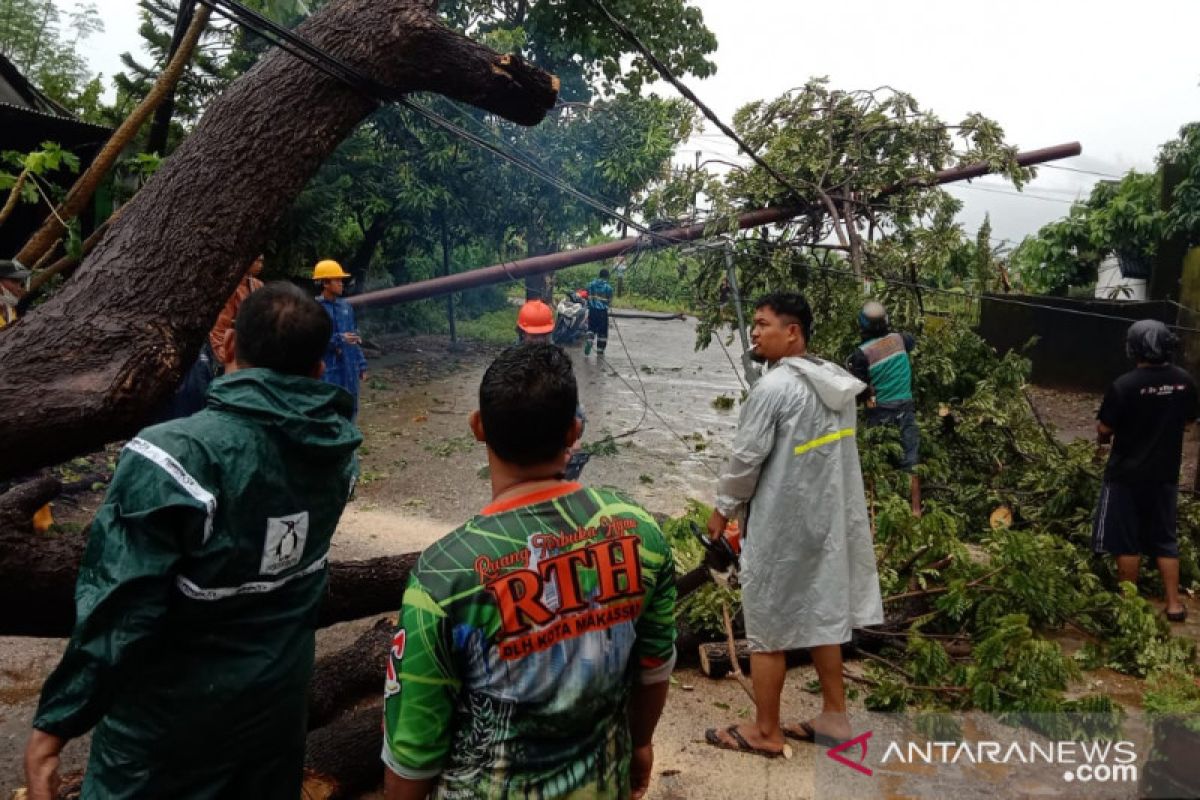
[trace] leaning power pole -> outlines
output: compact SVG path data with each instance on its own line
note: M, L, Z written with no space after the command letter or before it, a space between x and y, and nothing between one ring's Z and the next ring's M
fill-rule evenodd
M714 230L707 222L647 234L583 248L502 263L465 272L357 295L347 299L355 307L384 306L434 297L450 293L557 271L568 267L610 259L635 250L655 250L722 234L728 229ZM981 162L940 171L926 179L911 179L890 187L874 199L881 199L903 189L915 186L935 186L979 177L994 171L988 163ZM807 213L813 205L771 207L744 212L736 217L737 228L744 229L779 223ZM1079 155L1083 151L1078 141L1017 154L1016 161L1020 166L1030 166Z

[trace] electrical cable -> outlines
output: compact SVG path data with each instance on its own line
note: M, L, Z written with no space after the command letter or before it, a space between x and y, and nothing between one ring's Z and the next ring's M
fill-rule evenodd
M995 294L988 294L986 300L1053 312L1125 322L1131 322L1130 318L1099 312L1093 312L1019 300ZM931 285L902 279L880 276L872 279L886 284L946 295L960 299L983 300L985 296L977 293L954 291ZM806 269L858 279L861 277L852 270L814 265L806 265ZM1178 325L1167 324L1168 328L1191 333L1200 333L1200 328ZM780 248L784 247L803 248L804 243L771 243L773 247ZM767 262L769 257L752 254L742 253L742 257Z
M662 77L672 85L690 102L695 106L730 139L734 141L760 167L798 199L803 199L805 194L764 160L730 127L725 123L664 65L635 34L607 8L601 0L589 0L590 4L598 10L618 32L623 37L639 51Z
M621 437L628 436L638 432L645 421L646 413L649 407L649 403L647 391L629 350L625 344L618 325L615 320L610 318L613 330L617 332L617 337L628 360L632 371L638 383L641 393L640 397L644 406L642 416L631 430L621 433ZM616 373L615 368L603 354L598 353L598 359L602 359L612 372Z
M692 445L670 425L662 415L645 399L639 396L631 384L617 371L612 366L606 357L604 363L612 375L618 378L643 404L646 410L653 414L659 422L686 450L693 457L696 453ZM700 465L715 478L719 480L720 474L709 465L704 459L699 459Z
M682 242L661 235L634 221L554 177L535 165L526 163L501 148L474 135L432 111L409 100L401 93L377 82L289 30L233 0L198 0L214 11L270 41L275 45L357 90L374 103L388 101L399 102L438 125L547 181L598 210L657 240L670 244L678 244ZM993 301L1077 315L1127 321L1122 317L1015 300L992 294ZM883 278L884 282L932 292L940 292L962 297L967 295L913 282ZM616 26L623 27L598 0L588 0L603 11ZM817 270L854 275L852 271L813 266ZM1190 332L1200 332L1200 329L1177 325L1168 327ZM1059 199L1012 193L1017 195L1061 202L1072 202ZM1001 190L967 186L981 191L1010 194ZM629 36L636 38L626 27Z
M965 185L952 187L1005 195L1013 196L1021 198L1033 199L1067 204L1073 205L1084 201L1078 198L1074 199L1059 198L1033 194L1017 191L1008 191L1000 189L964 184Z
M248 29L289 53L357 90L376 105L387 101L400 103L434 124L485 149L597 210L644 234L669 244L681 243L645 227L545 171L528 160L520 158L456 125L430 109L407 99L404 94L381 84L287 29L233 0L198 0L215 12ZM645 45L598 0L589 0L651 63L655 69L740 147L760 167L799 198L805 195L757 155L747 144L661 63ZM663 417L649 402L645 389L618 326L613 325L642 389L641 395L604 359L606 365L644 405L643 421L647 410L692 454L693 448ZM1124 317L1025 302L993 295L993 301L1078 315L1126 321ZM976 299L981 297L897 279L880 278L886 283ZM1067 200L979 187L967 186L976 190L1057 202L1074 203ZM852 271L809 265L813 269L856 276ZM741 376L718 334L718 339L740 383ZM720 475L701 459L700 464L717 479ZM1197 333L1200 329L1174 325L1175 329ZM1059 167L1070 171L1085 172L1065 167Z
M621 334L620 327L614 318L609 318L613 328L617 333L617 337L628 360L632 371L640 387L644 404L642 416L632 430L622 435L631 435L639 430L644 422L649 403L648 396L644 383ZM640 260L643 251L639 247L634 253L628 264L628 269L632 270ZM604 357L600 353L598 357Z
M1107 173L1047 163L1040 165L1048 168L1099 177L1119 180L1124 176L1115 174Z
M713 331L713 338L717 341L725 355L743 391L750 391L743 379L741 373L731 355L719 331Z
M275 45L355 89L374 103L394 102L408 108L432 123L484 149L524 170L597 210L642 233L670 243L675 242L626 217L602 202L571 186L533 163L522 160L502 148L475 135L441 116L431 109L407 98L404 94L375 81L351 66L314 45L306 39L233 0L198 0L215 12L244 27Z

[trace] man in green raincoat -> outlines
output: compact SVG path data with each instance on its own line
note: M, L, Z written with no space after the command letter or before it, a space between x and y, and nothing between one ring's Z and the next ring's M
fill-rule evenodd
M53 797L60 751L66 742L95 727L83 789L83 798L299 798L306 726L306 691L313 665L316 611L326 588L329 543L352 487L359 434L349 420L353 399L343 390L319 380L332 325L320 306L296 287L274 283L246 298L224 352L230 371L211 386L207 408L192 416L147 428L125 446L104 503L94 519L77 583L75 628L60 664L45 683L24 762L31 800Z

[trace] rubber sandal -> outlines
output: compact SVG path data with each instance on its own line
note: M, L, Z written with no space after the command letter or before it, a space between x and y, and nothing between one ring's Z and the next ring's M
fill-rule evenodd
M785 737L801 742L812 743L826 747L833 747L845 743L849 739L841 739L816 732L811 723L802 721L795 727L786 727L782 729ZM800 731L795 730L798 726Z
M1185 605L1179 612L1165 612L1166 619L1170 622L1182 622L1186 621L1188 614L1188 610Z
M717 748L757 755L767 758L778 758L786 756L784 751L775 751L753 746L738 732L736 725L731 725L725 731L734 741L734 745L720 738L717 729L708 729L705 733L705 739L707 743Z

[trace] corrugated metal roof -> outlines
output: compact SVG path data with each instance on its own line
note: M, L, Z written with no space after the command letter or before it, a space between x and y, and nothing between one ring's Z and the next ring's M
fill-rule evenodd
M0 102L0 118L25 121L36 120L42 124L46 129L63 130L70 130L76 138L95 137L100 141L106 140L113 131L106 127L85 122L72 118L44 112L36 109Z

